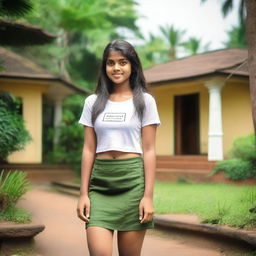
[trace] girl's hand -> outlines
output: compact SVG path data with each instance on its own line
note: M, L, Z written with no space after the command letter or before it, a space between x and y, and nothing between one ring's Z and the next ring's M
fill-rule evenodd
M145 223L151 221L153 218L154 210L153 203L153 199L149 197L143 197L140 202L139 209L140 223Z
M81 195L78 202L77 207L77 214L79 218L87 223L89 222L90 214L90 200L88 196L86 195Z

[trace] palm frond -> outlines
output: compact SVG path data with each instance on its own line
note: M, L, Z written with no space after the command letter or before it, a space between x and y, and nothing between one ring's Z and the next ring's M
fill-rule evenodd
M16 17L20 17L23 16L32 10L32 5L30 0L11 0L13 1L7 0L0 0L0 16Z
M225 18L227 14L232 10L233 6L233 0L226 0L223 5L222 8L222 12L224 16Z

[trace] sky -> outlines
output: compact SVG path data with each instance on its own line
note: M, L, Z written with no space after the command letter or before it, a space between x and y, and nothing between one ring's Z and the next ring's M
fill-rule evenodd
M221 9L223 0L207 0L205 3L201 4L201 0L135 0L139 4L136 8L140 14L145 17L138 19L137 23L143 35L147 37L150 32L156 35L160 35L159 28L160 25L173 24L176 28L187 31L184 37L184 41L192 36L194 37L201 38L203 45L210 43L209 50L221 49L225 48L222 42L227 40L227 32L233 26L238 24L238 16L237 5L234 6L233 10L225 19L222 14ZM233 1L237 4L240 1Z

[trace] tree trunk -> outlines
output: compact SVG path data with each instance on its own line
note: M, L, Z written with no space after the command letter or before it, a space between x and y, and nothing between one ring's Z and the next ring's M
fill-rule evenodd
M248 61L249 73L250 91L252 106L252 114L254 127L254 131L256 134L256 0L247 0L245 1L246 5L247 16L246 19L246 31L248 50Z
M71 79L68 71L66 67L67 67L69 60L67 53L65 53L65 57L64 55L60 60L59 65L60 72L62 77L68 81L71 81ZM57 41L57 44L62 48L67 49L68 47L68 33L64 30L62 30L60 35Z

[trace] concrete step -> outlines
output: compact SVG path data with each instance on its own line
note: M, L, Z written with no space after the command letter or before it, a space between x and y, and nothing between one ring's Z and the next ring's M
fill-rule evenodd
M204 155L158 155L157 158L157 160L164 160L162 161L167 160L181 160L198 161L208 161L208 157Z
M175 169L164 171L162 170L164 169L157 169L156 174L156 179L157 181L174 182L182 181L193 182L201 183L210 182L213 180L208 175L209 172L205 172L193 170L193 172L187 171L188 170L182 171L178 169L175 170Z
M215 163L210 162L206 162L200 161L202 162L192 161L185 161L187 160L181 161L173 160L171 161L157 161L156 165L158 169L159 168L173 168L190 169L205 169L209 171L214 167Z
M23 163L20 163L16 164L0 164L0 170L4 169L5 170L25 170L23 171L30 170L35 170L33 171L42 170L72 170L72 166L64 164L63 165L57 164L37 164Z

